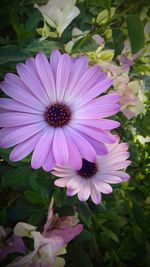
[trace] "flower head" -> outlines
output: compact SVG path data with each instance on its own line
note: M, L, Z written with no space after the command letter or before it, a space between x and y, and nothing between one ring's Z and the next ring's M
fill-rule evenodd
M0 224L0 261L2 261L6 258L8 254L15 253L25 254L26 248L23 241L21 237L13 234L9 238L11 229L8 228L4 229Z
M85 201L91 196L92 200L95 204L99 204L101 201L101 193L108 194L112 192L112 188L109 184L113 184L120 183L129 179L129 175L122 170L131 164L131 161L127 160L129 156L127 143L119 143L119 137L114 145L107 145L108 149L108 154L106 155L97 156L95 162L90 162L84 159L83 158L81 170L75 171L68 167L64 168L58 166L54 168L53 174L62 178L60 178L55 181L55 185L61 187L67 187L67 195L70 196L77 194L80 201Z
M61 237L55 236L53 238L49 238L43 237L38 231L34 231L31 233L34 241L34 249L32 252L16 261L15 261L10 264L6 266L9 267L33 267L37 267L42 266L40 267L56 266L52 264L54 264L59 260L60 263L59 267L63 267L65 263L63 258L58 258L59 255L66 253L66 251L63 244L63 240Z
M76 214L73 216L67 216L59 217L59 215L55 213L54 215L53 212L53 199L52 197L49 208L47 220L44 226L44 230L43 234L44 236L49 237L58 236L63 238L64 244L66 244L69 242L83 230L83 225L77 223L79 222L78 218Z
M47 4L42 6L37 6L39 5L35 4L35 7L40 11L48 25L56 29L59 34L60 37L61 35L65 29L71 22L75 17L79 15L80 12L78 8L75 6L76 0L49 0Z
M122 54L117 57L119 61L122 66L124 71L129 71L130 67L133 65L135 60L137 59L142 55L143 51L144 50L140 50L136 53L132 55L131 50L131 45L129 40L127 38L124 42L124 47L121 53Z
M61 55L59 51L53 51L50 58L50 64L44 53L38 53L36 58L28 58L25 64L17 64L17 71L20 76L10 73L6 74L5 79L0 85L3 92L11 98L0 98L1 111L0 118L0 127L4 127L0 132L0 143L1 147L6 148L15 146L10 155L10 161L17 161L21 160L33 151L31 164L34 169L43 167L45 171L50 171L54 165L59 165L63 166L69 164L75 169L81 168L83 158L93 162L96 158L96 153L101 154L107 154L107 149L104 143L114 143L116 139L110 132L110 130L119 126L118 122L105 119L108 116L114 115L119 111L120 107L117 102L120 96L116 93L111 93L97 98L96 97L109 88L112 82L105 73L100 72L100 68L96 66L89 68L87 60L84 56L73 60L68 54Z
M54 200L52 196L52 198L49 207L48 213L47 220L45 224L43 234L37 231L35 226L26 223L18 222L15 227L14 232L16 238L21 239L21 237L28 237L34 240L34 250L28 254L23 257L21 257L13 262L6 267L40 267L38 266L45 267L64 267L65 263L64 259L58 256L67 252L65 248L68 242L69 242L75 237L80 234L83 229L83 225L78 224L78 219L76 215L70 216L59 217L59 215L53 213L53 208ZM21 251L18 250L18 252L23 252Z
M136 80L137 81L132 81L128 83L122 82L118 84L118 88L117 86L116 89L121 96L120 100L121 110L123 113L127 118L128 119L130 119L135 116L139 115L139 114L144 112L145 108L144 107L143 101L142 92L141 88L142 86L140 81Z

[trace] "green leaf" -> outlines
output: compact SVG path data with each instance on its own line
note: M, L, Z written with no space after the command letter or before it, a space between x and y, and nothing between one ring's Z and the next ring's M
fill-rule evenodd
M121 244L119 248L117 253L120 258L123 259L128 260L134 257L135 255L136 257L135 251L135 247L136 249L137 244L133 238L129 237L128 237L124 239Z
M27 179L31 173L31 170L26 166L20 166L22 167L14 168L9 170L3 175L2 180L2 186L4 187L8 186L12 186L19 187L20 183L21 182L27 180Z
M81 203L77 206L77 210L79 213L79 218L89 227L90 227L92 220L91 222L92 217L92 213L87 203Z
M10 6L9 9L9 16L11 24L17 36L18 38L24 29L24 26L23 25L20 21L19 17L15 9Z
M0 213L0 225L4 225L5 226L7 222L7 212L5 208L1 210Z
M143 25L141 21L137 15L128 15L126 19L127 21L127 25L129 37L131 43L131 47L132 53L133 54L137 52L144 47L144 38L145 40L144 33L144 29Z
M87 241L88 241L92 242L93 238L93 233L92 233L89 231L85 229L83 229L83 230L77 238L78 241L84 241L82 240Z
M64 197L61 189L59 188L57 188L54 192L55 205L58 207L62 207Z
M8 46L1 47L0 50L0 64L2 64L10 62L16 62L23 61L28 55L29 57L29 52L24 49L19 47L20 46L14 45L6 45Z
M30 15L25 25L26 30L30 30L32 33L38 26L39 22L42 18L42 17L39 11L36 11Z
M36 40L34 41L28 45L28 47L26 49L27 52L33 54L37 53L38 52L43 52L48 55L52 52L52 50L56 49L60 49L60 44L56 41L52 41L44 40L42 41Z
M34 211L31 215L27 222L32 225L38 225L47 214L47 210L43 209L43 208L41 209L37 208L39 209L34 209Z
M71 251L68 252L70 252L69 259L70 260L71 260L72 264L71 265L69 261L69 263L68 266L71 267L93 267L93 266L90 259L90 255L84 251L83 250L82 248L77 246L78 245L73 245ZM69 251L69 248L68 249Z
M111 0L94 0L90 1L92 0L87 0L88 4L90 4L92 6L103 7L101 8L108 9L109 10L111 6Z
M47 202L46 200L42 195L41 197L40 193L35 192L31 191L25 191L24 194L26 198L30 203L35 204L39 204L43 205L44 203L44 206Z
M118 243L119 243L119 240L117 236L114 232L109 229L105 227L102 227L103 232L110 238L114 241Z
M88 52L96 50L98 48L98 44L90 37L92 36L85 36L87 37L83 37L82 39L79 39L73 46L71 54L72 52L72 54L78 52Z
M60 45L58 42L54 41L49 41L45 40L43 41L35 40L26 47L24 48L20 48L19 46L15 45L10 45L4 46L0 48L0 64L3 64L11 62L20 62L26 59L26 57L31 56L37 53L38 52L43 52L48 55L50 54L52 50L56 49L60 49Z
M29 203L25 202L25 198L19 198L15 203L15 204L8 212L9 221L16 221L14 222L21 221L25 221L30 217L33 213L35 209L35 207L33 208L34 207L30 204L29 206Z

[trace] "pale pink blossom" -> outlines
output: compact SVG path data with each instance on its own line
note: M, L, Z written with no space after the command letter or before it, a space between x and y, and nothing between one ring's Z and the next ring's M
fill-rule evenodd
M127 160L129 156L128 147L127 143L119 143L119 139L118 137L116 143L112 145L107 145L108 153L109 154L105 155L97 156L95 162L90 162L84 159L83 159L82 163L82 167L77 172L68 166L63 168L58 166L55 167L52 173L60 178L55 181L55 185L61 187L67 187L67 195L70 196L77 194L80 201L85 201L91 196L92 201L96 204L99 204L101 201L101 193L107 194L112 193L112 187L108 184L114 184L123 182L129 180L129 175L124 172L124 167L125 168L131 164L131 161Z
M47 220L45 224L43 234L36 230L36 227L29 224L20 222L15 226L14 231L15 235L19 238L23 237L27 237L33 239L34 243L34 250L29 252L26 256L18 258L13 262L6 267L62 267L66 264L62 257L57 257L67 252L66 251L66 247L67 243L71 241L75 237L80 234L83 229L83 225L79 224L78 223L77 215L69 216L59 217L59 215L53 213L53 208L54 200L52 197L49 207L48 213Z
M14 253L16 252L21 254L25 254L26 248L24 243L21 237L13 234L10 237L11 231L10 233L11 229L8 228L4 229L4 227L0 225L0 261L4 260L7 256L9 254Z
M53 203L54 199L52 198L49 208L47 220L45 225L44 226L44 230L43 235L47 237L51 237L56 236L62 237L64 241L64 244L66 244L71 241L74 237L81 233L82 229L83 231L83 226L82 224L78 224L79 220L78 221L77 215L71 216L66 216L60 217L57 213L53 214Z
M121 53L122 54L117 57L119 61L122 66L124 71L128 71L133 64L134 64L135 60L139 58L143 53L143 50L142 49L140 50L136 53L132 55L131 49L131 45L129 40L127 38L124 42L124 47Z
M124 83L120 84L119 85L116 89L121 96L120 100L121 110L127 118L127 119L131 119L131 118L140 114L144 112L144 105L142 101L141 90L142 85L141 85L140 81L136 80L137 81L132 81L128 83Z
M57 259L57 255L58 256L65 253L66 252L65 249L61 249L65 246L63 244L63 239L57 236L50 238L43 237L38 231L33 231L31 234L32 237L34 241L34 249L32 252L25 256L20 258L21 259L16 260L12 263L6 266L9 267L41 267L39 266L44 267L49 266L54 267L53 262L54 264ZM61 258L61 265L57 266L59 267L63 267L65 263L63 258Z

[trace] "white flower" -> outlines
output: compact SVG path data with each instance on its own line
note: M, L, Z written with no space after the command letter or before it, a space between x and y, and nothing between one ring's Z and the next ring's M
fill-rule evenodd
M69 25L74 18L79 15L80 12L78 8L75 6L76 0L49 0L47 4L42 6L40 6L36 4L33 6L35 7L40 11L45 20L48 25L56 29L59 35L60 36L68 25Z
M9 267L39 267L39 266L43 267L47 266L56 267L64 267L65 263L64 259L58 256L66 253L66 251L63 238L58 236L55 236L48 238L42 235L40 232L36 231L36 227L26 223L23 223L19 222L15 227L14 232L16 235L21 236L26 236L32 238L34 242L34 250L28 254L24 256L17 259L18 260L13 262L10 264L6 266Z

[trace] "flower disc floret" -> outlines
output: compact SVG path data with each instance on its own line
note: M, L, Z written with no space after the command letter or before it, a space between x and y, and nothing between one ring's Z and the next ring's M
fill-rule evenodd
M80 170L76 172L78 173L77 174L83 178L88 179L92 177L96 174L97 170L97 168L96 163L87 161L88 160L83 159L82 162L82 166Z
M68 124L71 118L71 112L68 106L64 104L61 104L57 103L52 105L48 108L47 109L45 113L45 119L48 124L49 125L53 127L62 127Z

